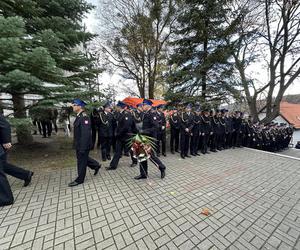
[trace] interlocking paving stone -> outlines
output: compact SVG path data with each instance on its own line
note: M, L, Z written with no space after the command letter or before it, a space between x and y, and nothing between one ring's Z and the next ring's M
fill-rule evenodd
M162 181L156 168L149 163L149 180L137 181L132 178L138 174L138 168L128 168L130 158L122 157L118 170L109 172L102 169L97 177L88 171L85 184L72 188L66 186L76 175L76 168L34 169L35 173L32 184L25 189L21 181L9 177L16 201L12 206L0 208L0 249L74 249L78 250L87 249L207 249L300 249L300 161L243 148L225 151L184 160L175 155L161 158L167 166L167 177ZM208 217L201 214L202 208L207 208L213 213Z

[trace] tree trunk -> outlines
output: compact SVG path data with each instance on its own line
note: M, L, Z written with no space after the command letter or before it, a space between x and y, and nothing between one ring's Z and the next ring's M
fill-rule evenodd
M202 98L204 102L206 100L207 82L207 70L202 70L201 75L202 73L201 85L202 83ZM205 29L205 36L206 40L204 41L203 48L204 53L203 60L203 64L205 68L206 66L206 62L208 54L208 33ZM208 27L208 20L206 20L205 25L206 23L206 27Z
M33 142L33 138L31 132L31 124L25 121L20 121L16 127L16 130L18 143L23 144L23 145L30 144ZM14 110L14 117L18 119L23 119L27 118L26 113L25 103L24 96L23 94L12 94L12 98Z
M154 99L154 82L152 78L152 76L150 80L149 78L149 87L148 85L149 91L149 99Z

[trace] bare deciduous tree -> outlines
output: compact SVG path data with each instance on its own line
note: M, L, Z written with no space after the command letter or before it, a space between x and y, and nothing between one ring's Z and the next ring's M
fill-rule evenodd
M237 1L239 10L247 12L240 30L240 36L236 41L238 46L233 55L235 61L235 65L240 77L241 85L251 114L255 121L259 120L259 114L265 111L266 115L262 122L270 122L280 114L280 103L285 92L300 75L300 2L293 0L285 0L281 1L275 0L246 1ZM265 65L266 73L269 79L261 85L253 76L245 74L247 67L252 63L258 61ZM263 102L259 101L261 96L263 96Z
M100 19L104 28L99 33L101 41L99 44L109 64L121 70L121 75L126 79L130 79L136 82L140 97L145 98L145 97L154 98L156 85L162 75L162 66L166 60L164 55L169 38L173 31L173 26L175 19L175 0L118 0L101 0Z

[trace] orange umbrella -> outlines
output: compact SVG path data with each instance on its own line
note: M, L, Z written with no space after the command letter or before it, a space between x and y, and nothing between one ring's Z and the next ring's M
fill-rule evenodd
M128 97L124 99L123 102L128 105L136 108L138 104L142 103L144 99L142 98L130 97ZM166 105L167 103L166 101L162 100L149 99L153 102L153 106L157 106L163 104L161 105Z

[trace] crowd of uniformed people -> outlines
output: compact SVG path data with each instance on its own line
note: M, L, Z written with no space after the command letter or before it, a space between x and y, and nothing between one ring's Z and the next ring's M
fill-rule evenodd
M148 159L159 169L162 180L166 174L166 165L160 160L161 156L167 157L167 147L173 155L178 153L183 160L192 157L237 147L247 147L274 152L283 150L289 146L293 133L293 128L284 124L271 123L267 124L253 124L251 117L245 117L241 111L230 112L226 109L216 110L202 109L198 104L193 107L190 103L181 108L170 107L166 110L164 104L154 107L151 100L145 99L135 107L129 106L125 103L120 101L114 106L109 102L99 109L94 108L89 115L85 109L86 103L78 98L72 101L73 111L77 114L73 125L74 141L74 148L76 152L77 164L77 178L69 184L70 187L82 184L85 179L87 166L94 170L94 175L97 175L101 167L100 163L88 155L91 149L100 148L101 161L110 161L107 170L116 170L120 159L123 155L130 156L130 166L133 167L139 164L140 174L134 179L146 179L148 175L148 160L138 162L132 151L128 142L133 135L137 133L151 137L155 140L155 145ZM8 174L25 181L25 186L30 184L33 172L25 170L7 163L7 152L11 147L10 124L5 120L4 115L0 115L0 196L0 205L8 205L13 203L13 197L6 176ZM171 132L167 143L167 129Z
M251 117L245 116L241 111L230 112L226 109L214 110L205 109L201 110L200 106L193 106L189 104L182 108L171 107L167 109L162 105L151 108L150 112L155 127L152 135L157 141L156 154L159 158L161 155L166 156L167 142L167 130L169 130L169 146L171 154L179 153L184 160L187 157L214 152L230 148L241 147L247 147L269 151L273 152L282 150L288 147L293 134L293 128L284 124L271 123L267 124L253 123ZM129 119L133 121L131 127L125 128L127 137L141 130L145 113L143 109L143 103L137 105L137 107L131 107L124 104L124 109L122 113L107 103L103 108L97 109L95 107L91 114L92 134L93 134L92 149L96 145L101 148L102 161L110 160L111 146L115 151L118 120L124 114ZM129 148L124 147L124 154L129 155Z

